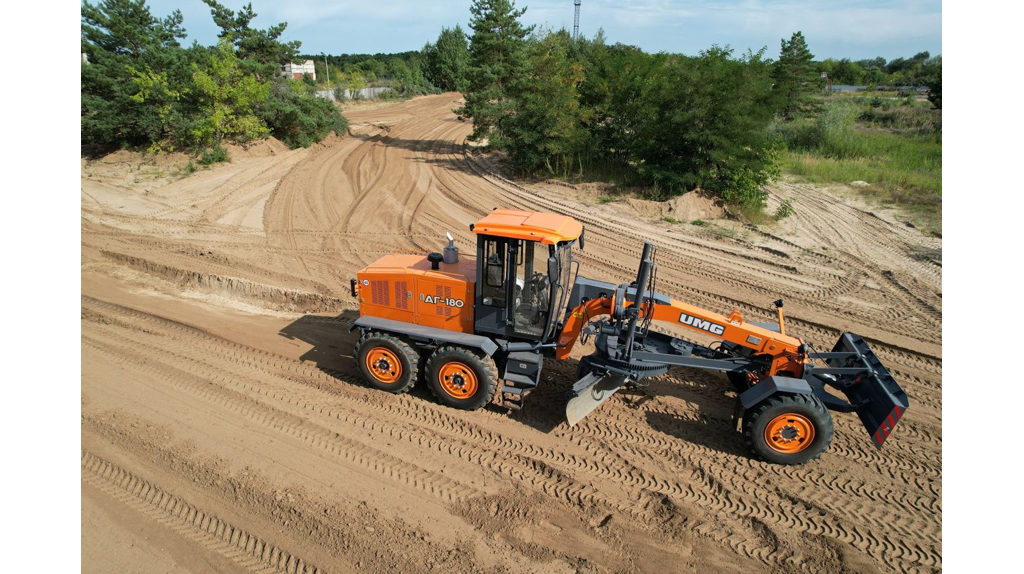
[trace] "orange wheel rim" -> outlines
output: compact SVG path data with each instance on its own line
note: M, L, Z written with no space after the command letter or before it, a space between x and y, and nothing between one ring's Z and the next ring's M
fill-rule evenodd
M453 361L444 364L441 368L438 375L440 386L446 393L455 398L460 399L465 399L474 396L478 388L478 380L473 370L461 362Z
M390 350L384 347L378 347L371 349L367 354L365 360L367 369L377 381L387 384L395 383L402 375L402 365L397 355Z
M801 452L810 446L814 439L815 433L814 424L805 416L795 413L786 413L773 418L766 427L764 433L765 439L769 447L778 452L786 454Z

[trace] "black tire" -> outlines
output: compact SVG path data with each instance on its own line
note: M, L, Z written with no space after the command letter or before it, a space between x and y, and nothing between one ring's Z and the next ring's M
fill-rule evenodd
M819 399L812 395L798 394L778 394L768 398L746 412L743 425L744 437L749 448L760 459L777 464L792 465L803 464L819 457L830 445L834 434L833 422L829 412ZM766 428L776 420L783 428L774 434L777 445L773 446L766 435ZM805 445L797 445L803 427L813 430L813 438L808 437ZM794 417L787 419L782 417Z
M498 389L498 370L492 358L467 348L455 346L441 346L432 353L426 363L426 375L429 388L440 403L450 407L466 410L476 410L491 401ZM460 391L466 391L470 380L475 381L472 392L459 397ZM461 367L468 368L468 372Z
M357 365L368 385L377 389L396 394L407 392L414 387L419 377L420 356L416 349L396 336L380 332L370 331L363 334L357 342L354 354ZM369 364L374 360L367 361L367 356L376 351L379 356L374 365ZM389 373L397 376L394 381L385 381ZM397 359L397 365L390 365L390 357ZM385 359L382 364L379 359Z

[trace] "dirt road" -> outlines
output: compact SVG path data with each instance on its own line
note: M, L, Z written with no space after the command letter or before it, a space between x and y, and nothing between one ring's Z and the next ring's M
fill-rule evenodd
M459 96L447 94L349 114L353 132L305 150L288 150L274 141L234 154L232 163L179 178L122 153L82 164L82 484L83 563L86 571L423 571L444 569L509 572L763 570L931 571L941 569L941 242L843 198L841 192L784 182L773 188L771 202L793 199L796 213L775 227L737 227L722 235L644 215L623 202L589 203L580 191L551 182L521 186L504 178L493 160L464 150L469 128L451 113ZM496 405L470 414L438 406L422 388L398 397L362 387L352 362L348 325L356 317L347 282L360 267L395 249L438 250L448 230L466 254L474 244L467 226L498 205L574 215L588 228L583 275L618 282L632 276L645 238L659 243L659 291L715 310L769 321L768 303L785 296L789 330L825 348L845 329L865 335L911 398L911 408L884 450L877 452L854 416L836 415L836 441L818 462L793 469L751 461L730 421L734 396L723 376L679 369L641 390L620 393L573 429L563 424L564 392L573 381L577 362L546 363L545 385L529 396L525 410L510 413Z

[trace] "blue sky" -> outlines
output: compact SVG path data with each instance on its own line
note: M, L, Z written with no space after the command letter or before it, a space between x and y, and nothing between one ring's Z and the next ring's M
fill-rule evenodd
M693 54L714 44L729 45L740 51L767 46L770 57L777 57L780 39L801 29L817 59L848 57L858 59L880 56L891 59L927 50L933 55L942 53L941 0L854 0L836 1L814 0L679 0L582 0L580 33L590 36L603 27L608 41L636 45L649 52L665 51ZM259 28L287 20L286 40L301 40L303 53L370 53L414 50L435 39L441 27L460 23L467 29L470 0L252 0ZM217 32L206 6L199 0L148 0L154 15L163 16L177 8L182 11L190 39L205 44L214 44ZM516 5L529 7L523 19L528 24L571 29L573 18L573 0L518 0ZM222 0L223 4L236 9L249 0Z

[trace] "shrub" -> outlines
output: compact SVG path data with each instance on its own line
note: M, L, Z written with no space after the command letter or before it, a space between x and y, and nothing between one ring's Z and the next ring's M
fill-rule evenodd
M272 87L261 109L261 116L271 130L272 134L291 148L306 147L322 139L332 132L343 133L348 130L348 123L330 100L306 94L300 81L278 80Z
M773 218L777 221L781 220L793 214L794 210L791 200L786 199L781 202L774 215Z
M218 144L212 148L203 152L197 161L203 165L209 165L221 162L230 162L230 157L228 151Z
M707 225L707 221L700 219L696 219L691 222L693 226L696 226L701 227Z

